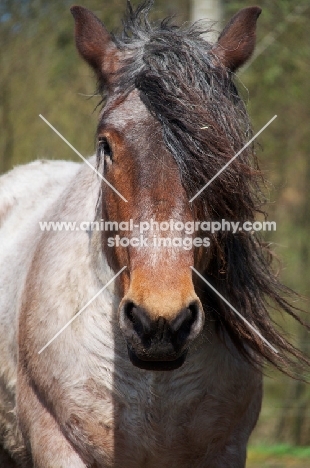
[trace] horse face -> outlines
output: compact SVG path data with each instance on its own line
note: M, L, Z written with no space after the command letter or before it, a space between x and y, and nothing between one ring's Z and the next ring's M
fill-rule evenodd
M119 312L120 327L126 339L131 360L137 366L150 369L173 369L182 364L189 344L201 331L204 321L203 309L194 289L190 267L194 262L192 249L183 248L184 233L171 229L171 221L185 223L194 221L187 196L181 182L177 165L164 144L160 125L150 114L140 99L137 91L133 91L120 103L108 102L101 116L98 131L98 148L103 160L104 174L108 181L127 199L127 204L116 193L103 183L102 219L110 221L123 222L124 230L117 232L125 242L121 245L116 243L116 233L103 232L103 248L110 264L116 270L126 265L127 269L122 277L121 292L123 296ZM160 226L169 227L164 231L159 231ZM132 229L126 229L130 224L132 219ZM151 229L146 229L148 223Z
M188 346L203 329L204 316L201 304L194 290L190 266L194 264L194 252L172 243L177 234L169 225L163 236L169 246L159 247L153 243L153 233L147 231L142 239L138 227L138 222L167 222L171 219L184 222L194 222L194 215L181 181L177 164L164 143L161 125L151 114L141 101L137 89L140 85L129 73L122 82L120 77L134 55L141 57L144 47L118 47L98 18L85 8L73 6L72 10L76 23L76 44L81 55L90 64L97 74L101 88L106 91L107 101L100 118L98 133L99 162L103 162L105 176L109 183L126 198L127 203L103 183L102 216L104 220L128 223L133 219L134 229L121 232L130 242L125 246L114 244L110 247L106 232L102 236L103 248L109 263L115 271L124 266L128 267L120 278L119 288L122 296L119 312L120 327L127 341L130 358L135 365L148 369L174 369L183 363ZM233 17L221 35L217 44L208 50L214 68L218 67L220 75L228 70L234 71L248 59L253 51L255 42L255 26L260 10L257 6L242 10ZM168 73L163 60L164 73ZM147 90L143 95L147 100Z

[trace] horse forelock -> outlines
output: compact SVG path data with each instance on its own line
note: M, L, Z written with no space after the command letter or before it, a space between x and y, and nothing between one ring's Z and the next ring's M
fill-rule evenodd
M213 177L250 138L252 131L245 107L233 82L231 73L219 65L212 53L212 45L201 37L203 30L199 24L188 27L179 27L166 20L154 26L149 23L146 15L152 2L146 2L135 14L130 10L121 37L114 37L118 48L123 50L125 58L119 69L115 87L117 95L126 95L135 88L139 90L141 99L149 111L161 123L163 136L165 143L178 165L183 184L190 198ZM219 177L207 194L197 201L196 205L205 205L206 215L215 217L226 215L232 216L236 214L236 205L238 205L238 215L247 218L252 215L259 204L257 197L258 190L251 190L250 186L258 175L253 146L241 153L237 161L227 168L224 177ZM239 197L234 204L224 196L228 193ZM208 197L208 208L204 202ZM250 195L250 199L245 200L246 195ZM117 99L113 94L113 103Z

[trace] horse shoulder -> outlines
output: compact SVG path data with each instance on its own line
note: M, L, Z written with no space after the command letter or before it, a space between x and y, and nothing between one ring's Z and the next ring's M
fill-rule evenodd
M16 452L20 443L20 439L16 430L14 415L17 374L17 339L18 321L23 289L37 243L42 233L39 228L39 221L44 218L44 214L50 205L57 199L77 170L79 165L62 161L47 161L39 160L29 164L18 166L0 178L0 245L2 246L0 254L0 281L1 285L0 304L0 387L0 442L3 438L3 445Z

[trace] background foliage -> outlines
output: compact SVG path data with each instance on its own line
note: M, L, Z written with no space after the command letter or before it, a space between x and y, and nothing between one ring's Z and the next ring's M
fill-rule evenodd
M310 64L309 30L310 12L309 0L297 3L293 0L249 0L231 1L225 0L224 5L225 17L228 18L240 8L253 4L261 5L263 12L258 23L258 39L257 54L249 65L239 72L236 80L247 103L256 132L276 113L279 117L260 137L258 151L261 165L269 181L267 187L269 219L277 221L277 233L266 235L266 240L274 243L275 251L283 261L281 276L286 284L306 296L310 296L309 278L310 274L309 238L310 226L310 194L309 190L310 172L310 82L309 78ZM37 115L42 114L84 155L90 155L94 150L94 136L97 114L94 110L100 98L94 97L95 83L93 74L78 57L73 41L73 20L69 11L72 2L67 0L0 0L0 38L1 42L0 69L0 172L4 172L16 165L38 158L78 160L77 156L54 134ZM293 444L310 445L310 387L266 369L266 393L261 419L253 437L253 442L284 441ZM98 0L81 0L82 4L96 13L111 31L118 28L125 8L125 0L104 1ZM189 20L190 0L156 0L153 18L176 14L180 22ZM281 324L296 343L309 353L309 336L289 320ZM308 310L308 299L297 304Z
M309 278L310 268L309 248L310 216L309 206L310 198L309 188L310 174L310 136L308 130L310 118L310 83L307 77L310 67L310 51L307 25L310 17L310 5L308 1L298 3L288 0L279 1L260 1L263 12L258 22L258 36L257 57L238 75L248 91L248 105L254 128L258 129L276 113L278 119L260 136L261 151L258 151L262 167L269 181L268 191L269 203L267 207L269 218L277 221L277 231L274 235L266 234L266 240L274 243L274 249L282 261L281 277L286 284L306 297L310 296ZM310 445L310 397L309 386L296 381L292 381L269 370L265 383L266 393L262 416L255 435L267 441L273 439L301 445ZM309 354L309 333L287 320L281 324L291 335L296 344ZM226 12L246 6L248 1L226 3ZM309 300L295 304L309 311Z

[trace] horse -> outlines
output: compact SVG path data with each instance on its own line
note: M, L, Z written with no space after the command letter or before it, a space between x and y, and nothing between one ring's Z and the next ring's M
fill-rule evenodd
M262 9L255 7L242 9L231 18L214 45L204 40L202 25L178 26L170 19L155 24L148 19L152 3L148 1L134 10L129 3L122 33L112 36L95 14L80 6L72 7L77 51L96 73L102 103L96 135L97 152L86 164L40 160L18 167L1 177L0 232L1 245L0 348L0 439L5 466L21 466L25 468L241 468L245 466L248 439L258 419L261 407L263 366L266 361L288 373L296 361L309 362L275 327L268 307L271 302L291 316L300 319L271 265L271 252L257 233L243 230L213 230L206 239L201 222L255 220L256 213L263 210L262 179L253 144L247 146L236 159L232 159L253 136L245 105L234 83L234 74L251 56L255 47L256 23ZM39 223L60 221L81 226L71 230L42 229ZM81 228L85 221L93 221L105 229ZM163 244L154 243L160 225ZM153 230L145 228L153 222Z

